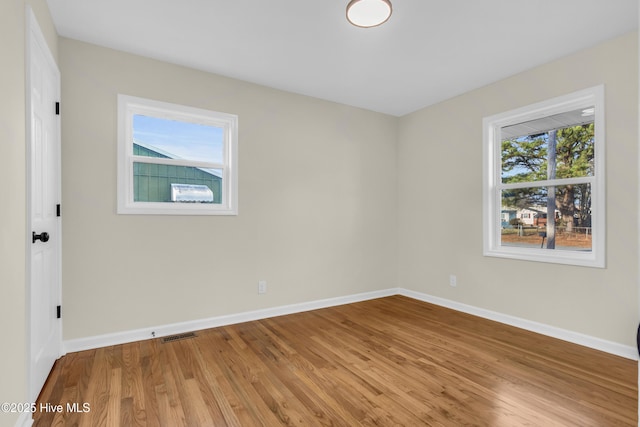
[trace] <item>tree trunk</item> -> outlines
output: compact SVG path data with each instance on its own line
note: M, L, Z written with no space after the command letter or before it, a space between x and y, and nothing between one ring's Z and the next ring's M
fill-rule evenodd
M547 204L547 249L555 249L555 221L556 199L556 190L555 186L548 187ZM556 131L554 130L549 132L548 137L548 161L547 176L549 180L556 179Z
M560 201L558 208L562 215L564 221L566 225L566 231L569 232L573 231L574 220L575 210L575 190L573 185L567 185Z

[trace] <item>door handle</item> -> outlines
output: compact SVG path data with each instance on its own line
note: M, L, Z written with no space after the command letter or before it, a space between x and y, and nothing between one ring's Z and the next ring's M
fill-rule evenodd
M37 234L34 232L32 232L32 243L35 243L37 239L38 240L41 240L43 243L48 241L49 239L49 234L46 232L40 233L42 234Z

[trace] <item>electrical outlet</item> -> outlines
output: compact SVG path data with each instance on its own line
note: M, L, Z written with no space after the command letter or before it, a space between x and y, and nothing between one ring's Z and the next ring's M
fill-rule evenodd
M454 274L450 275L449 282L451 287L456 287L457 285L457 278Z
M262 280L258 282L258 293L261 294L265 294L267 291L267 282L263 280Z

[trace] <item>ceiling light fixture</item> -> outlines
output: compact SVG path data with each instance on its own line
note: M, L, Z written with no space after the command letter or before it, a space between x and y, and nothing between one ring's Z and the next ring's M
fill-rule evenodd
M392 6L390 0L351 0L347 6L346 12L347 20L352 24L359 27L368 28L378 26L384 23L390 18L392 11Z

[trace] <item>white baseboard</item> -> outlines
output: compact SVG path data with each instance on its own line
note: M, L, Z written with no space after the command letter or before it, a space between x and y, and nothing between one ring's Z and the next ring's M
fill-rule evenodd
M638 352L635 346L628 346L579 333L524 319L481 308L434 296L418 292L400 288L398 293L407 297L430 303L491 320L566 341L626 358L634 360L638 360Z
M358 302L395 295L400 295L441 306L556 338L634 360L638 360L638 354L636 348L532 321L457 302L402 288L392 288L383 290L289 305L229 315L127 331L64 341L63 346L65 353L92 349L188 332L296 313Z
M234 324L263 319L278 316L297 313L358 302L399 294L397 287L385 290L369 292L346 296L319 300L265 309L178 323L101 335L64 341L63 345L64 353L81 351L114 345L194 331Z

